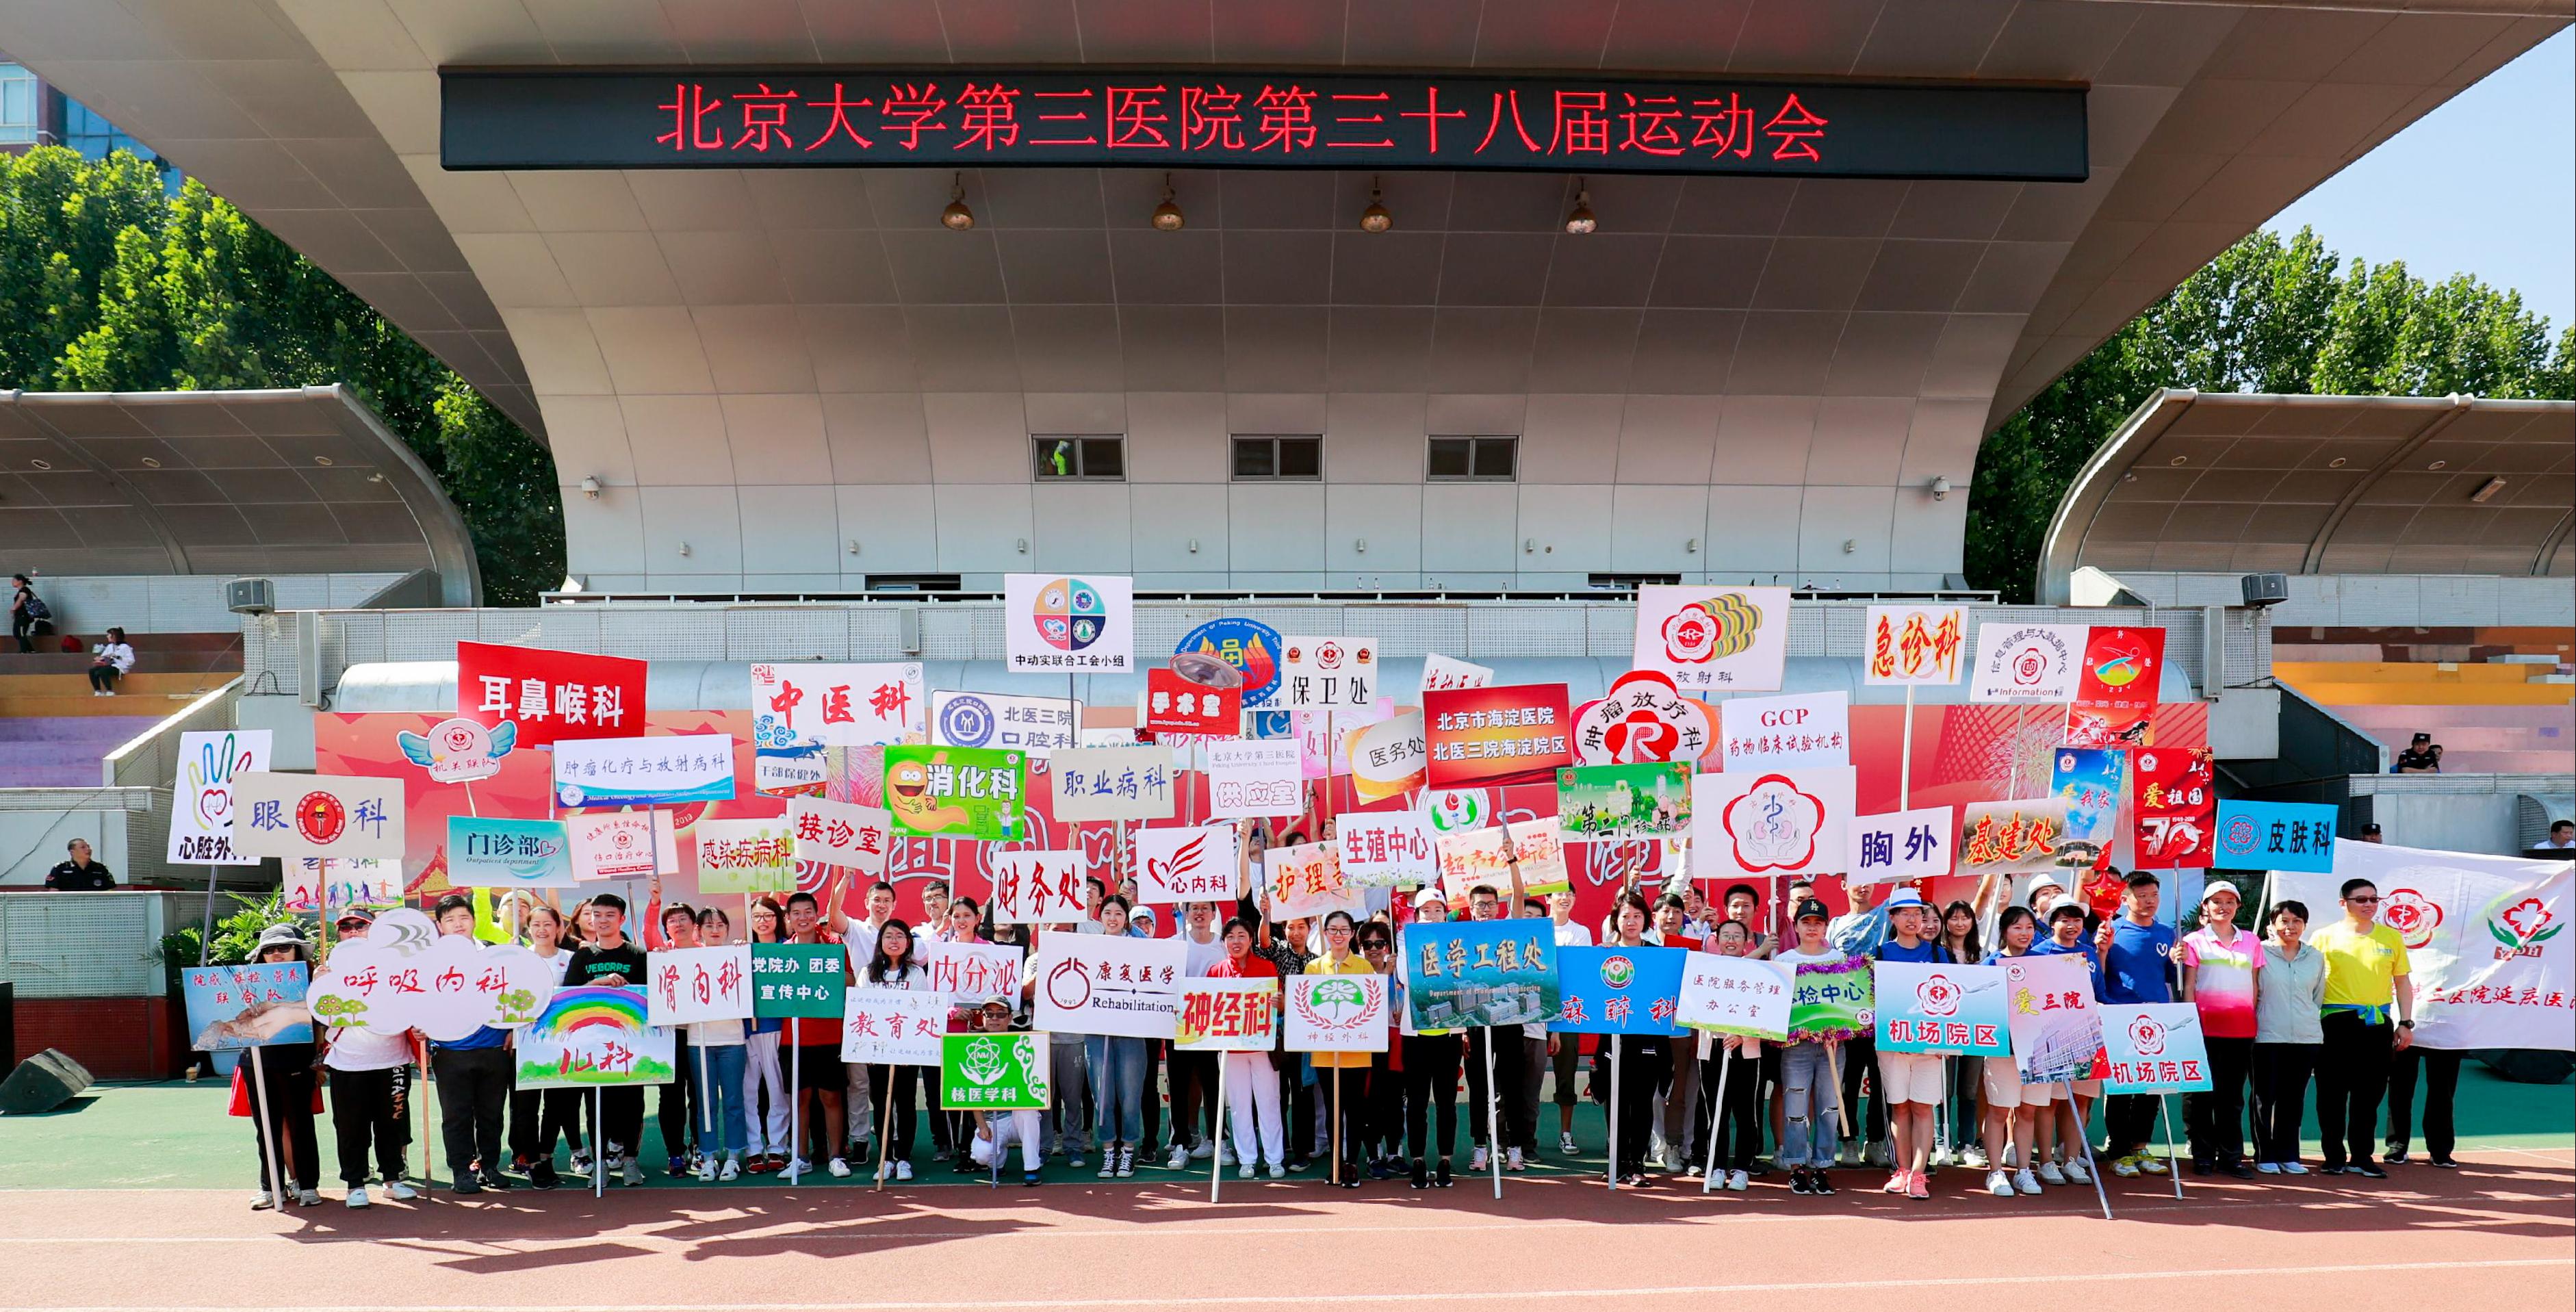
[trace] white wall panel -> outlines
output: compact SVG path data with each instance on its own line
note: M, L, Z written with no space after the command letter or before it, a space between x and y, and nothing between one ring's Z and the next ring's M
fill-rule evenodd
M924 573L941 571L934 491L928 484L844 486L834 488L840 539L836 552L843 569L872 573ZM860 551L854 555L847 550L851 540L860 543Z

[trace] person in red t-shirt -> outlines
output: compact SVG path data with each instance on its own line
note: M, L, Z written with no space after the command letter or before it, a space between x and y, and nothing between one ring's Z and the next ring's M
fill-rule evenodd
M1286 1175L1285 1129L1281 1116L1280 1086L1271 1052L1223 1052L1235 1157L1240 1179L1253 1179L1258 1161L1267 1160L1270 1178L1279 1179ZM1274 962L1253 952L1254 930L1244 919L1229 919L1221 935L1224 956L1206 971L1207 978L1252 979L1278 979L1280 974Z
M840 1142L845 1113L843 1100L845 1076L840 1058L840 1023L831 1018L788 1018L784 1044L801 1052L795 1063L800 1141L794 1145L790 1173L812 1169L805 1152L807 1139L819 1145L819 1154L827 1157L826 1168L834 1177L847 1177L851 1171ZM801 890L790 895L786 907L790 942L807 945L840 943L839 937L821 928L821 914L816 897ZM850 981L846 958L843 964L846 986Z

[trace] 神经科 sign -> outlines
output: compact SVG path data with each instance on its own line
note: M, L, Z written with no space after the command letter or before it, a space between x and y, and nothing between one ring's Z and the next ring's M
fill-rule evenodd
M1190 69L809 68L578 70L547 68L442 69L441 166L450 169L1102 166L1144 169L1265 168L1520 170L2083 182L2088 175L2086 103L2082 87L1875 84L1830 80L1634 78L1579 72L1505 75L1383 70L1332 72Z

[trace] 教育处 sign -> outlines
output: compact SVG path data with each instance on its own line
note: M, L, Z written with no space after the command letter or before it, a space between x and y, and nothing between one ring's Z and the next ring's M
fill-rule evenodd
M1082 165L1133 168L1266 168L1521 170L2082 182L2089 174L2083 88L1613 77L1583 73L1492 75L1367 70L1336 73L1198 69L803 68L708 70L443 69L440 164L449 169Z

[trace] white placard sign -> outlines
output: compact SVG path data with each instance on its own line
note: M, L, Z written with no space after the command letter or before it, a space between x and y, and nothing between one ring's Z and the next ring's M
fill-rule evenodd
M1131 671L1133 607L1131 577L1100 575L1014 574L1005 575L1005 623L1008 666L1012 671L1055 673L1126 673Z
M1337 827L1342 872L1351 884L1362 887L1382 887L1433 882L1438 872L1431 818L1420 812L1362 812L1340 815Z
M833 746L877 746L923 739L927 707L923 668L919 663L850 664L844 663L753 663L750 668L755 748L775 750L811 743Z
M575 879L582 882L648 877L656 872L667 875L680 873L679 848L671 811L663 809L598 812L566 816L564 822L570 842Z
M1784 963L1694 951L1686 956L1675 1021L1682 1026L1718 1033L1785 1041L1795 988L1794 967Z
M1375 639L1332 636L1286 636L1282 638L1281 684L1267 705L1291 710L1352 710L1372 705L1379 683Z
M1784 696L1731 698L1719 705L1725 771L1850 765L1849 695L1841 691Z
M1865 685L1953 685L1958 683L1967 666L1967 609L1963 606L1875 605L1867 609L1863 672Z
M672 1026L701 1022L746 1019L753 1014L749 944L738 945L648 952L647 977L648 1024Z
M318 1023L334 1028L362 1026L379 1035L397 1035L414 1028L433 1041L460 1041L486 1025L506 1028L528 1025L542 1013L557 987L552 966L522 944L485 944L468 934L440 935L425 912L401 907L378 916L364 937L340 941L315 979L305 1002Z
M1175 1034L1187 959L1187 946L1181 938L1155 939L1052 931L1041 934L1032 966L1036 1003L1034 1029L1046 1032L1171 1039Z
M1855 770L1850 766L1778 771L1765 770L1696 775L1693 779L1692 875L1699 878L1838 872L1847 854L1847 830L1854 810Z
M1195 827L1144 827L1134 834L1139 901L1156 906L1199 901L1231 901L1239 895L1239 835L1231 825Z
M1956 830L1953 807L1942 806L1854 817L1849 826L1845 869L1848 884L1900 883L1949 875L1953 871Z
M1785 587L1732 587L1709 585L1648 585L1638 588L1632 666L1637 669L1661 671L1684 692L1771 691L1780 688L1785 666L1791 590Z
M874 1065L938 1065L951 1007L948 995L931 989L909 989L884 985L853 984L845 990L841 1061Z
M1211 817L1226 819L1297 815L1304 807L1301 771L1301 745L1296 739L1224 740L1205 744Z
M1080 745L1083 704L1078 700L942 690L931 693L930 740L933 745L1023 751L1034 760L1046 760L1055 750Z
M1017 1000L1022 980L1023 950L1016 945L924 940L921 945L922 959L929 972L931 990L946 995L952 1002L978 1004L998 994Z
M273 732L255 729L182 732L174 786L165 861L176 864L213 865L257 865L260 858L236 851L233 841L236 782L242 774L268 771Z
M2078 690L2082 659L2089 635L2087 625L1990 623L1979 624L1969 695L1971 703L2068 703Z
M1053 791L1053 816L1058 822L1167 819L1176 814L1176 776L1173 750L1163 746L1120 746L1059 750L1052 755L1048 771Z
M1016 851L996 854L993 858L991 913L995 924L1057 925L1075 923L1083 918L1086 863L1082 851Z
M1492 686L1495 676L1494 669L1434 653L1426 654L1420 688L1422 692L1481 688Z
M251 771L234 775L233 852L250 857L401 858L405 855L404 782L401 778L331 776Z
M1286 1050L1306 1052L1379 1052L1388 1050L1390 1034L1387 975L1332 974L1287 976L1283 1003Z
M788 815L796 859L849 869L870 880L883 878L892 844L889 814L881 808L802 797L790 800Z

